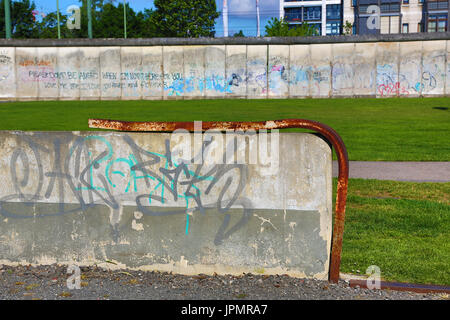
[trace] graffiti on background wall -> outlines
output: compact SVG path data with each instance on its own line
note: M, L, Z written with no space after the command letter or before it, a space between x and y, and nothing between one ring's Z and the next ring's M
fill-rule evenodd
M269 90L271 94L280 95L280 94L284 94L287 89L287 85L289 80L288 78L288 74L287 69L284 64L274 64L269 66L269 76L268 80Z
M11 74L12 64L12 58L6 54L8 53L1 50L0 51L0 81L4 81L8 79L9 78Z
M382 65L377 65L377 94L382 97L387 96L409 95L409 91L400 83L396 65L392 64L386 64Z
M374 87L378 96L404 96L443 89L446 75L445 68L445 56L427 57L418 60L413 57L401 57L400 66L395 62L375 65L363 57L355 56L355 63L345 63L343 56L337 56L328 64L314 66L297 61L296 63L283 56L271 56L267 59L258 57L252 58L233 56L227 57L226 61L235 61L240 67L228 66L229 70L208 68L200 61L190 61L180 65L178 71L176 67L168 68L171 72L163 71L166 66L152 62L147 66L142 63L142 57L137 54L128 54L119 67L111 65L111 69L100 63L96 66L96 58L90 57L90 66L72 67L58 64L59 58L56 54L48 54L41 57L35 57L31 54L11 56L12 51L4 50L0 57L0 82L9 79L17 79L17 88L20 94L39 86L40 90L35 90L30 95L36 94L54 96L52 92L44 89L58 89L60 94L68 97L79 95L69 90L90 91L83 94L98 96L137 96L172 97L195 96L247 95L251 96L266 95L289 95L298 96L348 94L354 89L359 89L358 94L373 94ZM81 62L86 60L82 53L73 55L74 59ZM70 56L64 56L64 61L70 61ZM16 69L11 67L16 60ZM192 56L189 60L195 60L197 56Z
M171 139L165 139L163 150L148 150L142 147L131 137L125 134L115 138L120 144L120 151L116 150L109 136L89 135L91 136L58 135L51 140L45 134L35 133L34 135L18 134L16 147L12 149L9 159L9 178L12 185L8 188L15 191L0 198L0 214L6 218L40 218L82 212L96 205L105 205L115 212L119 210L124 200L133 203L141 214L152 216L185 215L186 223L184 232L189 233L189 217L196 211L205 216L207 208L213 208L224 219L215 237L215 244L219 245L233 233L241 228L250 220L253 203L242 194L248 182L248 164L241 161L229 161L224 157L223 161L198 161L199 153L193 154L191 160L181 160L178 155L177 144L171 145ZM38 202L57 203L57 207L45 212L26 215L20 206L9 208L7 204L12 202L17 203L26 207ZM210 146L214 140L204 138L201 142L200 155L206 158L212 156ZM238 222L231 226L229 210L232 206L242 208L242 215ZM225 150L234 150L234 142L228 142ZM117 239L119 231L113 230L113 236ZM260 144L268 141L258 137Z

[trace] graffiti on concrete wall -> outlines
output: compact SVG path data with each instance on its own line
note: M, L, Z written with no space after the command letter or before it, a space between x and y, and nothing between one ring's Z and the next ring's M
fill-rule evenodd
M352 57L352 52L340 53L324 64L315 66L293 57L279 49L271 49L275 54L271 55L266 48L254 48L251 57L240 53L226 56L228 50L219 48L214 50L214 55L219 61L209 58L210 62L206 63L205 52L207 47L183 55L185 49L172 47L170 52L159 55L144 55L134 52L127 52L128 48L112 49L97 55L86 56L81 49L74 48L74 53L69 50L39 53L34 49L16 51L0 49L0 82L13 81L17 83L17 97L53 97L62 96L70 98L86 95L92 97L168 97L248 96L334 96L350 95L354 92L360 95L376 95L380 97L417 95L422 93L443 94L446 79L445 64L446 59L445 54L427 54L423 58L416 52L409 56L400 57L400 65L395 61L389 62L389 58L378 65L372 62L375 57L354 56L354 63L347 63L346 57ZM0 96L14 96L14 93L1 91L11 90L11 85L0 88Z
M11 73L12 59L11 57L7 55L7 52L2 52L0 49L0 81L4 81L8 79L9 78Z
M215 237L215 244L219 244L247 223L251 216L253 206L251 201L242 194L249 181L248 165L257 162L251 159L247 162L237 154L235 160L235 146L241 150L246 137L253 141L258 138L260 159L267 158L263 153L268 147L263 147L267 142L263 136L248 132L228 141L222 145L225 152L218 151L216 135L209 136L205 134L199 148L194 147L192 155L177 142L176 135L165 139L161 150L153 150L149 147L145 147L127 134L112 139L104 135L77 136L71 133L56 135L51 141L45 133L36 133L32 135L21 133L16 136L16 145L11 151L7 173L8 178L4 182L9 181L11 185L6 185L0 200L0 214L6 218L21 219L57 216L79 212L83 212L92 207L102 204L117 213L123 205L135 206L140 214L152 216L185 215L185 233L189 234L190 216L195 212L205 215L206 210L213 208L224 220ZM41 202L58 204L47 212L25 214L22 206L10 208L7 203L18 203L26 207ZM242 208L242 215L238 222L230 223L230 215L228 211L237 206ZM276 153L273 132L270 144L272 159Z

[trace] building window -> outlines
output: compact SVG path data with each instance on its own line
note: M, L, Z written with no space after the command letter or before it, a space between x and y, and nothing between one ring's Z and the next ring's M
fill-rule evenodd
M399 3L384 3L386 4L381 4L380 9L381 13L387 13L398 12L400 11L400 7Z
M402 26L402 33L409 33L409 27L408 23L403 23Z
M439 29L436 31L441 32L446 32L447 26L447 20L439 20L438 23L437 28Z
M304 20L309 20L307 21L316 20L320 20L321 18L321 7L319 6L315 6L313 7L305 7L304 18Z
M368 14L368 9L369 5L360 5L359 8L359 14Z
M326 10L327 20L339 20L341 17L341 5L339 4L334 4L332 5L328 5L326 6Z
M404 5L408 5L409 4L409 0L402 0L402 2Z
M429 1L428 4L428 10L438 10L447 9L448 7L448 1Z
M326 25L326 34L329 35L335 35L340 34L340 23L338 22L327 22Z
M430 15L428 18L427 27L427 31L430 32L446 32L447 30L447 15L443 14L445 15Z
M294 22L298 21L298 22L302 21L302 12L301 8L286 8L285 11L285 20L289 22Z

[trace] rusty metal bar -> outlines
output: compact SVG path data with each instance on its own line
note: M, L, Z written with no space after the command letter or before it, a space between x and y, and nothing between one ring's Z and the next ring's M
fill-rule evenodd
M300 128L314 131L320 133L333 147L337 155L339 167L337 190L334 225L329 273L329 281L337 283L339 279L339 275L343 238L348 181L349 169L348 155L344 144L337 132L327 125L314 121L303 119L284 119L282 120L275 120L251 122L202 122L202 130L204 131L212 129L220 131L233 130L238 131L268 129ZM178 129L185 129L192 132L194 131L194 122L133 122L98 119L89 119L89 128L96 128L122 131L163 132L172 132Z
M419 293L450 293L450 287L434 285L425 285L405 283L393 282L388 282L380 281L380 289L386 289L398 291L409 291ZM362 288L368 288L367 280L351 279L349 283L350 287L354 287L358 286Z

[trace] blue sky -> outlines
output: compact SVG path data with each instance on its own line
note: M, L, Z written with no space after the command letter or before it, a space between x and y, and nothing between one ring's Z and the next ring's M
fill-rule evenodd
M256 36L256 17L255 0L228 0L229 22L229 35L232 35L242 29L246 36ZM272 17L279 17L279 0L260 0L261 35L264 35L264 27L269 19ZM56 10L56 0L34 0L37 10L41 12L48 13ZM140 11L146 8L153 8L153 0L127 0L127 3L136 11ZM68 6L75 4L80 4L81 2L77 0L59 0L59 4L61 12L65 13ZM216 36L223 36L223 22L221 15L216 21ZM218 11L222 12L222 0L216 0ZM119 2L124 0L115 0Z

